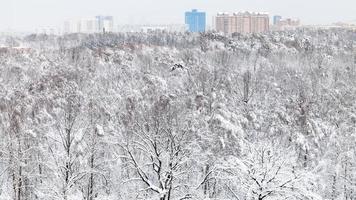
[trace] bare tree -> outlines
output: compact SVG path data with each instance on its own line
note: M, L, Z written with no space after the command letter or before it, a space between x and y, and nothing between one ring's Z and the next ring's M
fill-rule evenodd
M185 192L189 189L182 181L189 172L189 152L187 148L189 142L187 139L190 129L188 124L182 121L183 115L179 114L179 110L171 107L170 103L161 99L153 106L152 111L140 113L146 117L142 118L137 115L131 130L128 130L131 137L127 139L125 144L120 145L124 152L123 156L130 165L129 166L136 171L136 177L128 181L139 181L147 188L143 189L158 194L160 200L168 200L175 196L182 196L182 198L189 198L190 194Z
M288 149L281 151L265 143L250 145L249 153L241 158L231 157L228 163L235 163L231 165L222 164L220 171L222 175L221 178L227 180L226 184L224 185L233 197L237 199L256 199L261 200L273 198L284 199L313 199L313 196L308 196L308 194L304 194L305 190L309 187L304 173L303 173L296 168L291 160L293 156Z

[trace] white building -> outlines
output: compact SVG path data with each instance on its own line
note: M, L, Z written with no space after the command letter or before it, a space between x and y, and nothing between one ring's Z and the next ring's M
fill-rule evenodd
M148 24L144 25L126 25L118 26L118 31L121 32L151 32L156 31L175 32L185 32L188 30L188 26L184 24L177 24L157 25Z
M104 31L107 32L113 32L113 26L114 28L113 21L113 17L109 16L97 16L95 17L89 18L71 19L64 22L64 26L63 31L64 34L73 33L100 33Z
M96 19L97 27L97 32L111 32L115 31L113 29L114 25L113 18L112 16L96 16L95 19Z
M63 32L66 33L74 33L78 32L78 26L77 22L78 24L77 20L72 19L70 20L66 20L64 23Z
M96 20L91 18L87 18L89 19L81 19L80 22L80 32L85 33L94 33L98 31L97 24Z

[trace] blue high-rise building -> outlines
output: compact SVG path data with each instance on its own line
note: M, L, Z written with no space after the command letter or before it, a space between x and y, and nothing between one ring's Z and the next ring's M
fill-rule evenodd
M198 12L198 10L194 9L192 11L188 12L185 13L185 24L188 25L188 30L191 32L205 32L206 26L206 13L204 12Z

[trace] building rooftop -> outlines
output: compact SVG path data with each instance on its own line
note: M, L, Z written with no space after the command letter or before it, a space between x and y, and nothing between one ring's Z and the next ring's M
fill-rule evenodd
M232 13L233 16L242 15L269 15L269 13L267 12L258 12L242 11L238 11L240 12L236 12ZM220 16L229 16L229 13L227 12L218 12L217 15Z

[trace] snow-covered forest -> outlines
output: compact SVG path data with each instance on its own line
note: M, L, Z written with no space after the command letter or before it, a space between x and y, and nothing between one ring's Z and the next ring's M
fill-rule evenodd
M74 34L61 36L31 35L21 38L0 36L0 119L0 200L128 200L132 199L187 200L356 200L356 32L344 30L301 30L291 32L277 32L262 34L223 36L215 33L193 34L154 33L96 34L92 35Z

